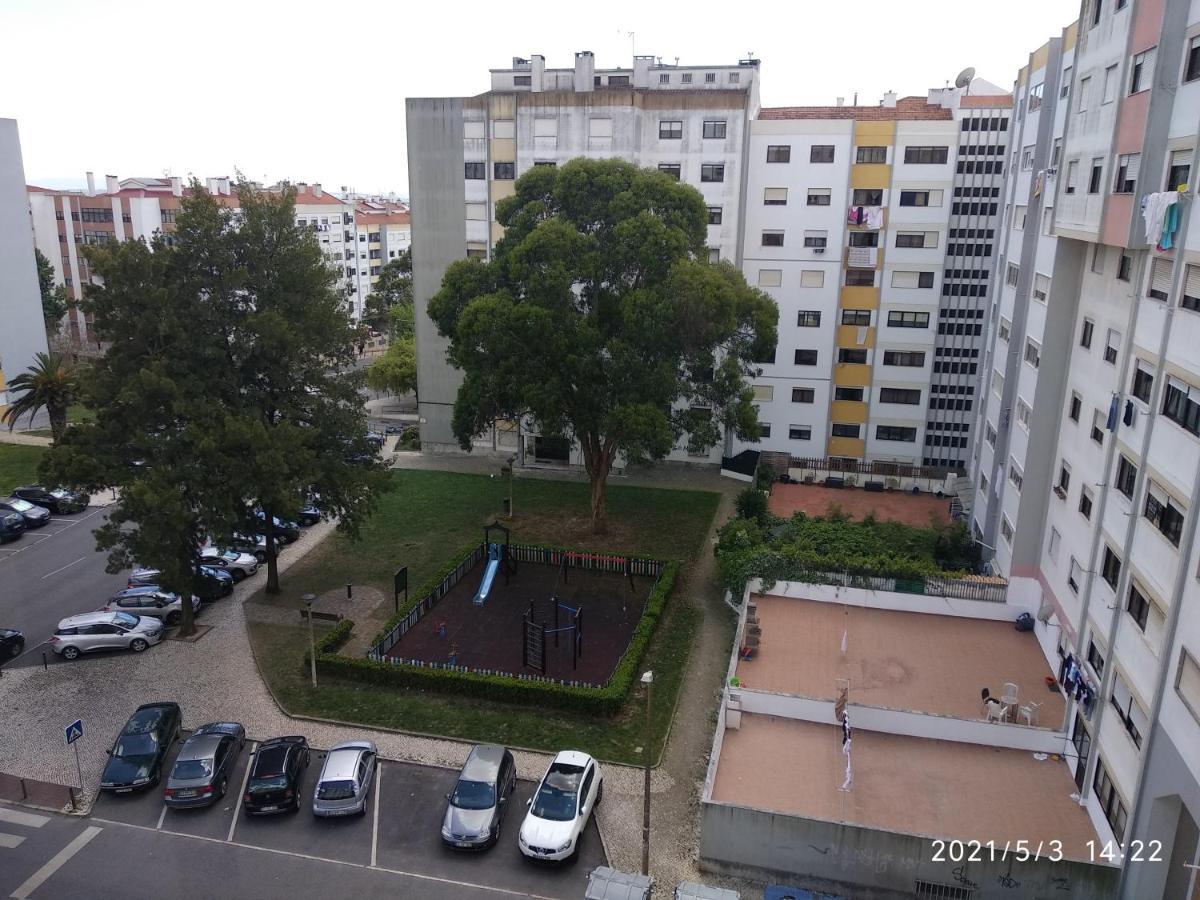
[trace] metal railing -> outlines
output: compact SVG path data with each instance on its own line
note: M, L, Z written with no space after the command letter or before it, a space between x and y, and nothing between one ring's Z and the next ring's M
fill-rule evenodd
M943 468L919 466L902 463L883 461L860 461L853 459L831 458L806 458L792 456L790 463L790 468L804 468L830 472L848 473L880 477L942 479L952 470Z

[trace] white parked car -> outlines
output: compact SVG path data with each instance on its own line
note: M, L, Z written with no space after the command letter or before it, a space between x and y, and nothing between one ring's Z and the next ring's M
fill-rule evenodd
M529 808L519 833L520 851L528 857L543 860L564 860L574 856L583 832L603 792L603 777L595 760L585 753L578 751L563 751L557 754L529 801Z
M204 548L200 552L200 560L202 564L224 568L231 574L235 581L239 581L256 573L259 565L258 561L253 554L209 546Z

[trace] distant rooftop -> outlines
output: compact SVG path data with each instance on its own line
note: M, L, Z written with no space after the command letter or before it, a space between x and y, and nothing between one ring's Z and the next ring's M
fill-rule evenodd
M950 109L931 103L924 97L902 97L892 106L856 106L852 105L830 106L803 106L762 108L758 115L759 120L820 119L850 119L862 121L925 120L949 120L954 117Z

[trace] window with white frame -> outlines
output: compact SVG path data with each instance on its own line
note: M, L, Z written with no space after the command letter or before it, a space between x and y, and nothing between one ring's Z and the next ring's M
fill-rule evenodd
M1041 347L1037 342L1031 339L1027 339L1024 354L1024 361L1037 369L1040 364L1040 353Z
M1007 543L1011 544L1014 536L1014 528L1006 513L1001 518L1001 533L1004 539Z
M1129 91L1130 95L1150 88L1156 53L1156 48L1151 48L1134 56L1131 67Z
M998 334L999 338L1004 341L1009 341L1011 336L1011 321L1003 317L999 319Z
M1043 303L1047 302L1050 285L1050 277L1039 273L1035 273L1034 284L1032 293L1033 299Z
M1119 348L1121 341L1121 333L1113 329L1109 329L1107 333L1106 342L1103 357L1105 362L1116 365L1119 353Z
M773 400L773 386L769 385L756 385L753 385L753 399L756 401L761 401L765 402Z
M1016 406L1016 417L1019 425L1028 430L1032 412L1031 407L1022 398L1018 398Z
M1008 476L1009 480L1016 488L1019 493L1023 485L1023 470L1011 456L1010 458Z
M1061 535L1057 528L1052 526L1050 532L1048 544L1048 555L1053 561L1057 561L1059 551L1061 543Z
M1069 587L1074 593L1078 593L1083 580L1083 571L1081 566L1073 556L1070 558L1068 579L1067 582Z
M758 273L758 286L763 287L777 287L781 286L782 278L782 270L776 269L760 269Z
M1140 153L1118 154L1116 168L1116 174L1113 187L1113 193L1133 193L1135 189L1140 167Z
M804 288L819 288L823 287L825 274L823 270L801 270L800 286Z

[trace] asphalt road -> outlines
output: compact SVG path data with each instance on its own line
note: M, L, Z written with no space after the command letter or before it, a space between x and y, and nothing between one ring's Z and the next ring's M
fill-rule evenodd
M8 665L41 664L40 647L53 633L62 618L100 608L113 594L127 584L127 573L112 575L105 573L106 555L96 551L93 531L103 523L108 507L95 505L83 512L68 516L54 516L45 527L27 532L20 539L0 546L0 627L17 628L26 635L26 653ZM58 659L46 649L48 658Z

